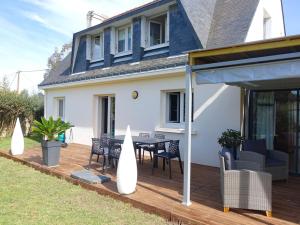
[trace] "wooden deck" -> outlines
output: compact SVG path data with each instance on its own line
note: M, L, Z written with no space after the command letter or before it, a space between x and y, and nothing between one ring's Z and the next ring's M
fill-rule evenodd
M300 224L300 177L290 177L289 182L277 182L273 183L273 218L266 217L263 212L255 211L233 209L228 213L223 213L219 191L219 176L218 169L210 167L198 165L192 165L191 197L192 203L191 207L186 207L181 204L183 176L179 172L179 166L175 161L172 165L173 177L172 181L168 177L168 170L163 171L160 164L154 175L151 174L151 165L150 161L145 161L144 165L139 165L138 170L138 183L137 190L134 194L127 196L122 196L117 193L116 184L116 169L109 169L106 174L111 177L113 181L104 184L90 185L79 182L70 178L70 173L87 167L90 150L87 146L72 144L68 148L62 149L60 166L52 168L48 168L41 165L41 151L39 148L27 150L24 155L18 157L17 159L8 155L1 153L1 155L24 163L51 175L62 177L71 182L82 185L85 188L128 202L145 211L158 214L174 221L195 224L263 224ZM94 161L92 169L95 173L99 174L101 170L99 164Z

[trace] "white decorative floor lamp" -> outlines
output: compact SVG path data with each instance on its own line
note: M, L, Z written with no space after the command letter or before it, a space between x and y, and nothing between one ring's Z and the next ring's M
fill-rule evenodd
M11 154L14 155L19 155L23 154L24 150L24 140L23 133L21 127L21 125L18 117L16 123L14 130L11 141Z
M131 134L130 129L130 128L128 125L126 132L126 133L119 160L118 164L117 173L117 183L118 193L126 195L135 192L136 188L137 180L137 167L135 153Z

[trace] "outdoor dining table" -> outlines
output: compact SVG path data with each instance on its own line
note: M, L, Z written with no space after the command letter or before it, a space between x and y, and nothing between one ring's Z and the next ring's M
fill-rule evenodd
M137 136L132 136L132 140L134 145L134 148L137 149L137 146L140 145L153 145L155 146L154 150L156 154L157 152L159 143L167 143L171 141L171 139L165 139L153 138L151 137L149 138ZM121 142L123 142L125 137L125 135L117 135L111 138L112 139ZM157 167L158 165L156 156L153 157L154 163L154 167ZM139 151L138 155L139 159L139 163L141 164L141 150L139 147Z

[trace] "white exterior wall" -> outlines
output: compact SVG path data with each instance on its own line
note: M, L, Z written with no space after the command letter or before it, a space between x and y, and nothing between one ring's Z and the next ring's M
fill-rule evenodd
M60 97L65 97L65 119L74 125L72 142L82 144L91 145L91 138L97 136L96 113L96 96L114 94L116 99L115 112L115 125L116 135L124 134L127 124L131 126L133 135L138 135L139 132L149 132L154 133L157 129L167 127L162 120L165 109L164 98L162 94L162 90L182 90L185 88L184 73L157 79L121 81L111 83L69 88L47 90L46 105L45 114L56 116L55 103L55 98ZM194 98L194 117L192 141L192 162L213 166L218 166L218 152L221 148L216 141L223 131L229 128L236 129L240 129L240 89L220 84L216 85L196 85L193 78ZM184 133L161 132L168 138L175 139L179 139L181 144L181 154L183 159ZM134 89L138 91L139 95L137 100L132 99L131 94ZM172 132L182 132L182 130L177 129L173 129ZM185 126L181 123L177 128Z
M264 13L267 12L271 18L271 33L269 38L273 38L285 36L284 23L281 0L260 0L258 7L253 18L245 41L248 42L260 40L264 39L263 31L264 29L263 27Z

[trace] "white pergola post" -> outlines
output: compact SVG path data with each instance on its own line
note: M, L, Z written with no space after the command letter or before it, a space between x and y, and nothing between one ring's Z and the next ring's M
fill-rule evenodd
M186 68L185 82L186 86L185 95L186 95L185 114L185 138L184 165L184 175L183 196L183 200L182 205L183 203L186 207L187 206L191 205L190 196L190 192L191 164L191 142L192 120L192 73L191 66L187 65Z

